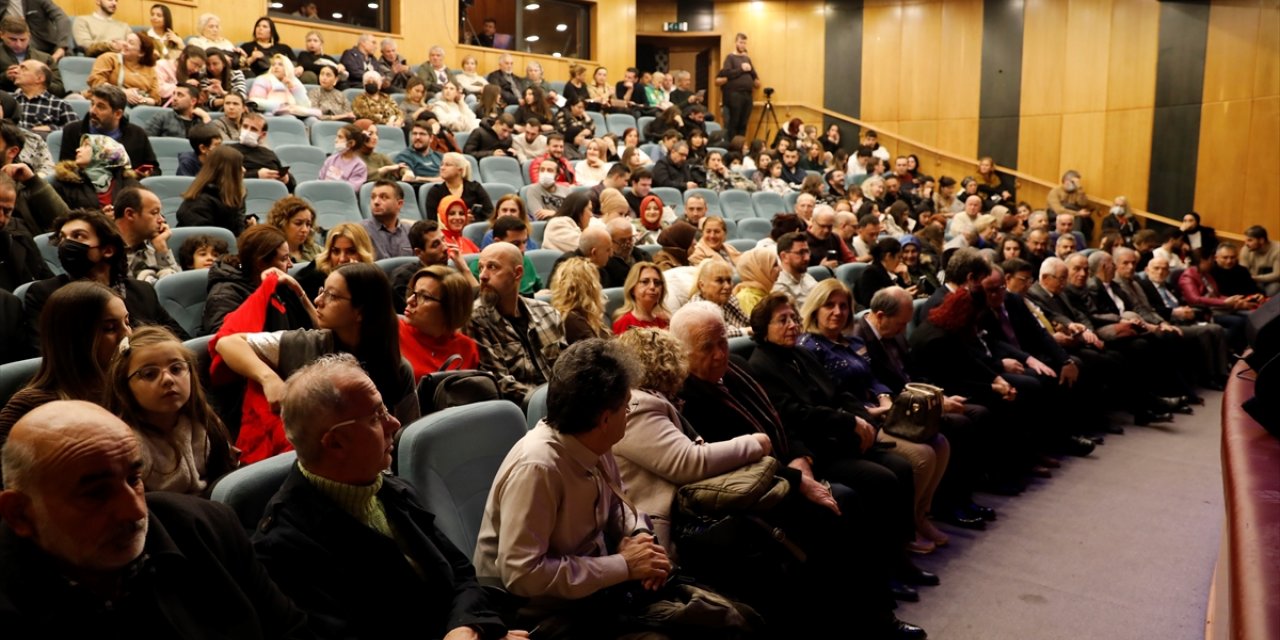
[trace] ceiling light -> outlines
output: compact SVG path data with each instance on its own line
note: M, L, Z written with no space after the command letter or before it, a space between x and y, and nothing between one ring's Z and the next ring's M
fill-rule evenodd
M273 2L268 6L272 9L282 9L283 7L283 3L277 2Z
M568 27L566 24L560 23L562 24L557 24L556 29L557 32L563 32L567 31Z
M373 9L375 10L379 8L379 4L372 2L371 2L367 4L368 9Z
M540 40L540 37L537 35L530 35L525 38L526 42L536 42Z
M337 20L341 20L343 18L343 14L339 12L336 12L332 13L332 18Z
M558 58L562 57L562 54L559 52L554 52L552 55L552 57Z
M540 4L536 2L532 2L526 5L525 4L525 9L530 11L540 9Z

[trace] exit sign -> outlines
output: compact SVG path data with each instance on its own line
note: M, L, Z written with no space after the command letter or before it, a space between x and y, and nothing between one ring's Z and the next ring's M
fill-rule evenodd
M663 32L687 32L689 29L689 25L687 21L683 22L664 22Z

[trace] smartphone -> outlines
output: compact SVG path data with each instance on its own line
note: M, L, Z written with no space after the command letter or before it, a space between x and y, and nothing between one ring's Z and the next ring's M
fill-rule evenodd
M838 260L838 252L835 250L829 250L825 253L827 258L833 260Z
M145 164L134 167L135 172L139 174L144 176L148 176L152 175L155 171L156 167L150 164Z
M278 170L278 172L281 176L288 175L290 168L290 166L281 166Z

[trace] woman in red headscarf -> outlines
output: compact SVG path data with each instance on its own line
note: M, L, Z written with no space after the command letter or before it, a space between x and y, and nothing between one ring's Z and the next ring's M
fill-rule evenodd
M451 195L442 199L437 209L437 218L446 243L456 245L461 254L473 254L481 252L479 247L471 240L462 235L463 229L469 221L471 216L467 205L461 197Z

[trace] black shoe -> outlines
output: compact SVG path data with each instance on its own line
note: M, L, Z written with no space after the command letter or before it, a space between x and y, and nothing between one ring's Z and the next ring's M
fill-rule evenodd
M921 627L899 620L895 616L892 621L881 637L891 640L923 640L928 637L926 631Z
M997 513L994 509L975 503L971 502L965 510L971 515L978 517L985 521L993 521L997 520Z
M1134 424L1138 426L1146 426L1156 422L1162 422L1172 420L1172 415L1168 413L1145 411L1139 411L1134 413Z
M958 508L945 511L939 514L934 514L934 519L944 523L966 529L982 531L986 528L985 521L981 516L969 512L963 508Z
M1100 446L1105 445L1105 438L1100 435L1093 435L1091 436L1081 436L1085 439L1090 441L1096 446Z
M1108 421L1103 424L1103 431L1108 434L1115 435L1122 435L1125 433L1123 426Z
M1205 401L1203 397L1193 393L1192 395L1186 396L1187 404L1192 405L1200 406L1205 404Z
M1091 439L1079 436L1068 436L1063 443L1063 451L1070 455L1081 457L1087 456L1093 452L1097 444Z
M890 588L892 595L895 600L907 602L919 602L920 599L918 591L912 587L896 580L890 580Z
M904 567L897 572L897 577L902 583L916 587L921 586L937 586L941 583L939 576L930 572L921 569L908 561L905 567Z
M1181 396L1173 396L1171 397L1156 397L1152 399L1151 405L1154 412L1172 412L1187 404L1187 399Z

